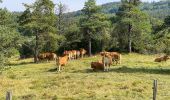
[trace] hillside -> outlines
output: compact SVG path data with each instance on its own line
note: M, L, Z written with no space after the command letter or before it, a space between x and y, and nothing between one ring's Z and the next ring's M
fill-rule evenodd
M168 1L151 2L151 3L144 2L146 3L141 3L140 8L142 10L146 12L150 15L155 18L163 19L168 15L170 15L170 1L166 0ZM108 14L115 14L117 12L120 5L120 2L112 2L108 3L101 5L102 9L102 12ZM81 11L75 11L77 12L73 12L67 13L67 16L79 16L81 13Z

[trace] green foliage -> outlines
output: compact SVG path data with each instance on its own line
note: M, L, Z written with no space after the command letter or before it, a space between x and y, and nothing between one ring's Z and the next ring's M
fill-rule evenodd
M0 9L0 20L1 18L0 23L0 43L1 41L0 50L0 67L7 63L7 58L8 58L16 54L17 52L17 46L18 48L21 41L21 37L19 33L17 31L16 27L17 23L16 23L14 18L15 18L12 14L5 9Z
M110 24L108 21L106 16L99 11L101 10L99 6L97 6L95 0L87 0L89 1L85 2L85 5L82 11L84 15L85 16L81 19L80 20L80 26L83 33L84 38L89 42L89 51L89 55L91 55L91 46L90 48L91 44L90 43L91 43L91 39L96 40L101 40L105 38L107 38L108 34L107 31L108 33L108 28Z
M30 5L25 5L27 9L24 12L19 18L19 22L21 27L20 30L22 34L28 38L30 38L29 40L35 39L31 42L25 44L34 43L30 45L25 45L24 43L24 46L28 46L33 52L35 57L36 56L37 56L39 52L43 52L47 51L54 52L57 50L58 46L58 41L60 36L57 34L57 30L56 25L57 17L54 13L54 6L55 6L51 0L37 0L34 4Z
M156 31L155 36L155 45L157 52L163 52L169 54L170 54L170 16L166 17L168 18L165 18L164 22L165 23L160 26L158 31Z
M117 20L116 26L114 30L114 35L115 33L117 37L119 42L119 47L123 49L128 48L126 47L131 48L131 45L133 49L138 51L139 50L145 49L145 43L144 45L145 38L143 37L148 37L151 32L151 27L148 15L140 10L140 9L136 6L140 4L132 2L124 1L122 1L122 5L119 9L119 13L118 11L117 16L118 22ZM138 0L135 2L139 2ZM128 51L131 52L131 50Z

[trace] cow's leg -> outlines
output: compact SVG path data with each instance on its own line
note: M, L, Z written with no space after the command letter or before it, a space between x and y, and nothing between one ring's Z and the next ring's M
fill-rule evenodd
M59 65L58 70L59 73L61 69L61 65Z
M104 64L104 71L107 69L105 68L106 66L104 62L103 66Z

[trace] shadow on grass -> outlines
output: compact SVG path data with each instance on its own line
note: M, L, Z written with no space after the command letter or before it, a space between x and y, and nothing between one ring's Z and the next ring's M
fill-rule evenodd
M89 68L90 69L79 70L71 72L74 73L107 73L111 72L124 73L139 73L154 74L159 74L170 75L170 69L154 68L156 69L152 68L154 69L150 68L143 68L145 67L137 68L132 68L125 66L121 66L123 67L116 68L112 68L107 72L101 71L103 70L97 71L93 71L93 70Z
M54 69L49 69L48 72L57 72L58 70L58 68L52 68Z
M14 66L23 65L34 64L34 62L23 62L19 63L12 63L6 64L9 66Z
M126 66L123 66L119 68L114 68L110 70L110 72L125 73L139 73L154 74L161 74L170 75L170 69L156 68L142 68L144 67L138 68L130 68Z

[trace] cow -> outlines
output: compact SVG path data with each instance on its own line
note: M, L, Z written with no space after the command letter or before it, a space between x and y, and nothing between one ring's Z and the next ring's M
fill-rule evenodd
M81 58L85 57L84 56L87 52L85 49L81 48L80 51Z
M169 59L168 55L164 55L164 56L156 58L154 61L156 62L160 62L165 61L165 62Z
M121 64L121 54L117 52L108 52L104 51L106 52L100 52L101 57L102 56L106 55L110 55L112 57L112 61L116 63L117 64Z
M104 71L108 71L110 67L112 64L112 57L108 54L104 54L106 55L102 56L102 62L104 66ZM109 67L109 68L108 69L108 67Z
M68 57L69 56L65 55L62 57L58 57L57 61L56 59L56 64L58 67L58 71L60 72L61 71L61 67L66 65L68 61Z
M97 70L104 70L104 64L101 62L91 62L91 68L94 70L92 71Z
M68 56L68 59L71 60L73 59L73 55L72 51L64 51L64 53L63 54Z
M72 58L75 59L76 59L77 55L77 51L75 50L70 51L72 52Z
M117 52L110 52L110 56L112 57L112 61L113 61L117 64L121 64L121 54Z
M80 54L81 55L79 50L77 50L76 53L76 59L80 58Z
M57 56L55 53L45 52L47 53L41 53L38 55L38 59L39 61L46 60L47 60L47 62L51 60L56 60Z

